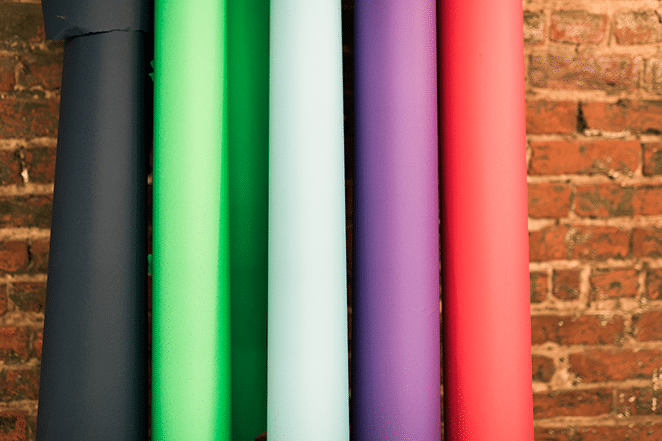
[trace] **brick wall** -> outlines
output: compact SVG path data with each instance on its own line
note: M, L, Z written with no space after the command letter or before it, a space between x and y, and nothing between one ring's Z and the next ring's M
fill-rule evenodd
M0 441L34 439L37 411L43 318L46 283L57 131L60 81L62 64L63 43L45 41L42 12L40 2L0 2Z
M527 149L528 177L534 409L536 440L580 441L603 440L662 440L662 11L653 0L610 2L527 0L523 1L527 96ZM0 440L34 439L48 253L63 42L45 41L40 2L31 1L9 2L0 0ZM347 169L349 294L351 299L351 210L353 129L352 95L352 0L343 0L343 38Z
M616 440L662 440L662 210L662 10L656 1L561 2L541 0L523 2L527 93L527 141L534 409L536 439L565 441Z

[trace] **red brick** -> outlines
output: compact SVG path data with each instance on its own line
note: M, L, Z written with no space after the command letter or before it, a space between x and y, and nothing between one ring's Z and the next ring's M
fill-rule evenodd
M551 41L566 43L594 44L598 43L603 39L607 32L608 24L608 17L604 14L592 14L585 11L578 10L554 11L551 16Z
M545 183L531 184L528 184L528 209L529 217L536 218L561 218L567 216L570 208L571 189L569 185L561 183Z
M544 101L526 101L526 132L529 134L537 134L556 133L568 134L576 132L578 107L577 103L566 101Z
M660 229L654 227L650 228L635 228L632 233L633 239L632 238L633 248L633 256L638 258L645 257L662 257L662 235Z
M18 309L18 310L32 312L43 313L44 309L46 293L46 282L14 282L13 287L10 291L9 297Z
M576 373L583 383L614 381L619 381L642 378L649 379L659 366L660 358L662 354L659 350L643 349L637 351L629 349L625 350L602 350L593 349L580 353L569 354L569 372Z
M52 90L61 88L61 80L63 57L63 52L57 52L53 53L45 52L29 52L20 55L19 59L23 66L22 72L19 76L19 83L25 87L41 86L46 90Z
M597 174L610 175L616 172L632 175L639 165L639 156L641 148L639 141L606 140L560 140L556 141L530 141L532 151L529 174L536 175L578 174L589 175Z
M593 102L581 104L582 113L587 126L586 128L621 132L619 131L628 130L633 133L657 133L662 131L662 102L656 101L642 101L620 100L616 103Z
M644 11L629 11L617 13L614 16L615 24L613 34L618 44L627 45L653 43L657 43L662 41L662 25L656 12L652 10Z
M42 355L43 337L43 332L38 330L35 334L34 341L32 342L31 349L34 350L34 354L37 358L41 359Z
M0 275L10 273L22 272L26 269L28 262L27 244L23 241L5 241L0 243Z
M0 197L0 227L29 227L50 228L52 213L52 195L33 195L29 196L14 196Z
M603 218L607 217L632 216L634 212L632 201L635 192L634 188L626 187L616 184L595 184L593 185L581 185L576 187L575 206L576 213L580 216L596 218L599 217Z
M635 339L642 341L647 341L662 340L662 311L650 311L639 314L633 315L632 320L633 334Z
M0 99L0 138L27 138L47 136L52 137L57 137L59 108L59 98L26 100L9 97L5 99Z
M16 58L12 55L0 55L0 92L6 92L13 91L15 83L15 74L14 70L16 63Z
M653 92L658 92L662 90L662 59L657 58L653 58L645 61L645 65L644 80L644 87Z
M30 246L31 258L30 264L28 268L29 272L34 273L47 273L49 257L49 251L50 239L36 239L32 241Z
M533 355L532 358L532 373L533 381L541 381L546 382L550 381L555 371L554 361L548 357Z
M598 56L590 54L564 55L546 54L542 55L531 55L527 75L531 85L535 87L566 90L612 90L635 89L638 85L639 68L635 59L631 56L622 55Z
M635 297L638 289L638 277L636 269L626 269L594 270L590 277L592 298L595 300L602 300L610 298L627 297Z
M39 388L39 368L34 369L10 370L4 370L0 372L0 399L4 402L19 400L37 400Z
M662 214L662 187L650 185L644 185L640 186L637 186L633 198L632 203L635 215L640 216L653 216Z
M618 392L618 403L616 412L627 417L632 416L662 415L662 390L653 390L651 386L646 388L634 388L622 390Z
M654 269L649 269L647 273L646 282L646 292L645 296L649 299L654 300L662 299L662 268L658 268Z
M12 3L0 3L0 50L7 50L12 51L25 50L29 48L28 42L32 41L39 36L40 26L43 26L43 15L41 6L38 3L34 4L10 2Z
M534 427L534 441L570 441L569 434L568 436L569 429L563 428L553 428Z
M50 183L54 182L56 152L56 148L44 147L33 147L25 150L25 158L28 169L30 182L37 183Z
M4 327L0 327L0 358L4 359L5 363L15 363L22 360L27 360L29 356L28 345L29 344L30 332L24 328L13 326L6 326Z
M610 413L612 406L612 390L608 388L593 389L572 391L538 393L533 393L533 410L535 419L562 416L596 416Z
M586 315L578 317L568 316L543 316L533 315L532 319L532 344L543 344L550 341L563 346L585 344L591 345L604 344L614 344L622 337L624 322L621 317L614 317L607 322L601 321L599 317Z
M530 299L531 303L539 303L545 300L547 291L547 274L543 272L530 272Z
M0 315L6 314L7 310L7 285L4 283L0 283Z
M556 225L537 231L529 232L530 261L537 261L579 259L602 260L610 258L623 258L628 257L630 237L629 232L613 227L576 226Z
M662 175L662 143L658 142L648 143L642 145L643 151L643 174L647 176Z
M29 439L28 422L29 417L26 413L18 411L9 410L7 411L0 412L0 441L10 441L25 440Z
M577 436L576 441L658 441L662 439L662 425L629 425L627 426L604 426L582 427L577 429Z
M570 270L555 270L553 280L553 293L556 298L563 300L576 300L579 295L580 271L572 269Z
M543 11L529 11L525 10L523 15L524 29L524 41L526 45L534 45L541 44L544 39L544 15Z
M5 150L0 150L0 185L16 185L22 183L21 174L21 168L19 162L15 156L13 151Z

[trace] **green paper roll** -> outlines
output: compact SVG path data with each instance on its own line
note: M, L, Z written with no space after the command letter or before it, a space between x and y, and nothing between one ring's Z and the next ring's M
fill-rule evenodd
M237 441L254 441L255 437L266 430L267 420L267 212L268 190L268 110L269 74L269 0L246 0L227 3L228 106L230 209L232 384L232 440Z
M268 376L267 434L269 440L282 439L290 441L320 440L337 441L349 439L348 394L348 363L344 185L341 17L339 0L271 0L270 33L269 173Z
M194 2L183 0L155 0L155 81L153 197L153 285L152 439L157 440L179 441L231 440L229 257L227 133L225 53L225 2L221 0L201 0Z

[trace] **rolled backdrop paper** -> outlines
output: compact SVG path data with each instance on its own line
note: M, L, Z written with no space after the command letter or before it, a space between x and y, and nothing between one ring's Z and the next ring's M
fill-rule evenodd
M228 97L230 238L232 385L232 440L237 441L253 441L257 435L267 430L267 260L268 172L269 22L269 0L247 0L227 3Z
M352 310L352 439L359 441L439 440L441 423L440 406L440 378L438 160L435 7L434 0L392 0L380 2L357 0L355 7L355 88L356 128L354 194L354 287Z
M458 440L529 441L533 439L528 256L523 19L521 2L514 0L483 1L475 0L448 0L439 2L440 89L443 208L442 225L443 239L444 407L446 440Z
M317 440L339 441L349 439L349 423L345 216L342 62L340 1L272 0L271 4L270 33L269 171L268 332L268 383L267 432L269 440L286 439L290 441Z
M153 177L153 302L152 421L151 432L153 440L231 440L230 306L229 265L228 186L225 2L217 0L156 0L155 5L155 87Z
M69 38L65 43L51 230L36 439L41 441L73 439L144 440L148 435L147 268L147 171L151 125L146 120L149 80L147 73L151 36L142 32L113 31Z

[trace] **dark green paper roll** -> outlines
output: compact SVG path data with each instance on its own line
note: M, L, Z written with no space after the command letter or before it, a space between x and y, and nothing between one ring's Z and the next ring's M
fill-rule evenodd
M226 441L231 439L229 248L228 203L227 106L225 60L225 1L213 0L156 0L155 5L155 81L153 199L153 284L152 439L162 441Z
M269 41L269 0L248 0L239 2L227 2L229 156L231 285L232 409L232 441L253 441L257 435L265 431L267 424L267 285L268 149Z

